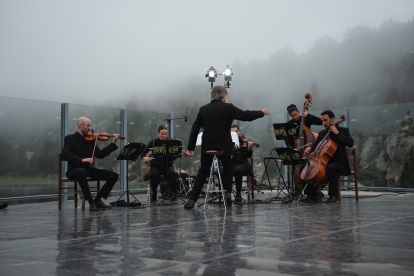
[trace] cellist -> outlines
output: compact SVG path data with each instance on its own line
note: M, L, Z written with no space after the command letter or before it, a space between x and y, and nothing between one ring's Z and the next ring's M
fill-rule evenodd
M333 156L329 161L326 167L326 174L328 178L329 184L329 197L326 203L335 203L337 200L336 196L337 194L338 176L338 172L345 176L351 175L351 171L348 158L346 152L346 147L351 147L354 145L354 141L349 132L348 128L342 127L335 127L334 123L335 117L334 113L330 110L326 110L321 113L321 120L325 128L325 129L319 132L318 138L312 146L305 149L305 154L307 155L312 151L314 151L317 146L326 135L329 131L330 133L329 138L337 144L337 148Z

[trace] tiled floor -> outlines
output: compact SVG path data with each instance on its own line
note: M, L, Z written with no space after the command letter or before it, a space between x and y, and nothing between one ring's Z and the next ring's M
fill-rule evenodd
M14 205L0 212L1 223L0 248L0 275L218 275L414 275L414 196L403 195L360 198L359 203L353 198L343 198L342 203L332 204L293 204L281 205L279 200L268 204L247 204L231 208L225 213L223 207L210 205L207 212L202 212L202 207L186 211L182 205L149 207L145 209L136 209L117 207L112 210L95 212L75 210L71 201L67 202L62 211L58 211L57 202ZM267 199L275 195L267 192L255 198Z

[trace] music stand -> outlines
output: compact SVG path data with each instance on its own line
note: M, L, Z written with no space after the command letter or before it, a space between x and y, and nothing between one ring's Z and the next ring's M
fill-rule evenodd
M167 159L167 167L170 160L174 160L182 154L182 148L183 148L181 140L155 140L153 142L152 155L154 159ZM170 183L169 181L167 191L165 191L157 201L157 204L161 199L163 204L165 199L171 194L178 198L184 202L186 202L175 193L171 191L171 185L173 185L176 183ZM167 182L169 179L169 174L167 168Z
M126 172L126 188L125 192L121 195L117 201L113 202L111 202L111 205L118 206L141 206L142 208L142 205L138 199L129 191L128 178L128 162L129 160L136 161L145 147L145 145L141 143L128 143L121 151L121 152L116 159L117 160L125 160L127 161ZM135 200L131 202L129 200L129 195L131 195ZM126 201L121 199L126 193Z
M273 157L273 152L281 147L274 147L270 152L269 156L263 158L263 162L265 169L262 175L261 183L257 187L257 192L260 192L259 189L260 186L268 186L263 184L264 178L266 174L269 185L271 192L273 187L272 187L269 176L268 171L268 166L270 161L273 160L279 172L279 181L278 190L280 183L280 178L282 178L285 187L287 187L288 191L290 190L289 183L290 185L289 178L286 186L286 182L283 176L280 168L277 162L280 159L274 156ZM275 135L275 140L283 140L286 142L296 136L296 124L292 123L280 123L276 124L273 124L273 128Z

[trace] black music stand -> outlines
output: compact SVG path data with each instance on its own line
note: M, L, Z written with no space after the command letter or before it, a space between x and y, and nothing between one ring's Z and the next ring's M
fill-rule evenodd
M282 161L283 166L284 165L292 165L290 166L302 165L306 163L300 151L298 151L293 148L279 148L275 150L277 152L279 157L279 161ZM283 199L282 204L285 203L288 198L292 198L292 196L294 192L294 188L292 188L288 195L285 193L286 197ZM287 184L285 181L285 188L289 188L286 186Z
M257 188L257 192L259 192L259 186L268 186L263 184L264 178L266 174L269 185L271 192L273 187L272 187L270 179L268 173L268 168L269 162L273 160L279 172L279 185L281 177L285 186L289 192L290 188L290 182L288 178L287 184L282 174L281 168L277 162L280 158L273 156L273 151L277 152L277 149L281 149L281 147L274 147L270 152L269 156L263 158L263 163L265 167L260 184ZM284 140L289 147L289 140L294 139L296 135L296 124L292 123L280 123L278 124L273 124L273 128L275 135L276 140ZM279 186L278 184L278 189L280 189Z
M117 201L109 203L112 205L115 206L140 207L143 207L139 200L129 191L128 180L128 162L129 160L136 161L145 147L145 145L141 143L128 143L122 150L121 152L116 159L117 160L125 160L127 161L126 172L126 191L121 195ZM131 195L135 200L131 202L129 200L129 195ZM126 201L121 199L126 193Z
M166 159L168 166L170 160L174 160L182 154L182 140L155 140L153 142L152 155L154 159ZM169 195L173 195L184 202L186 202L175 193L171 191L171 185L175 185L175 183L168 183L168 189L161 196L157 201L157 203L162 200L162 204L166 200ZM167 168L167 182L169 179L169 174Z

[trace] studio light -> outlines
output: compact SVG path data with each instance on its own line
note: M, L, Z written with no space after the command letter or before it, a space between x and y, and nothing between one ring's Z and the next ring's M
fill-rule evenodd
M217 76L217 72L215 68L212 65L211 67L207 72L206 77L208 77L208 82L212 83L211 84L211 88L213 88L213 82L215 82Z
M213 88L213 82L215 82L218 75L223 75L224 77L224 87L229 88L230 88L230 81L232 81L233 70L232 69L228 64L224 69L222 74L218 74L216 69L212 66L207 70L207 74L205 76L211 84L211 88Z
M227 80L231 81L232 79L233 71L228 64L227 67L223 70L223 74L225 78L225 81L229 81Z
M225 82L224 85L226 88L230 88L230 81L232 81L233 70L232 69L228 64L227 66L223 71L224 78Z

